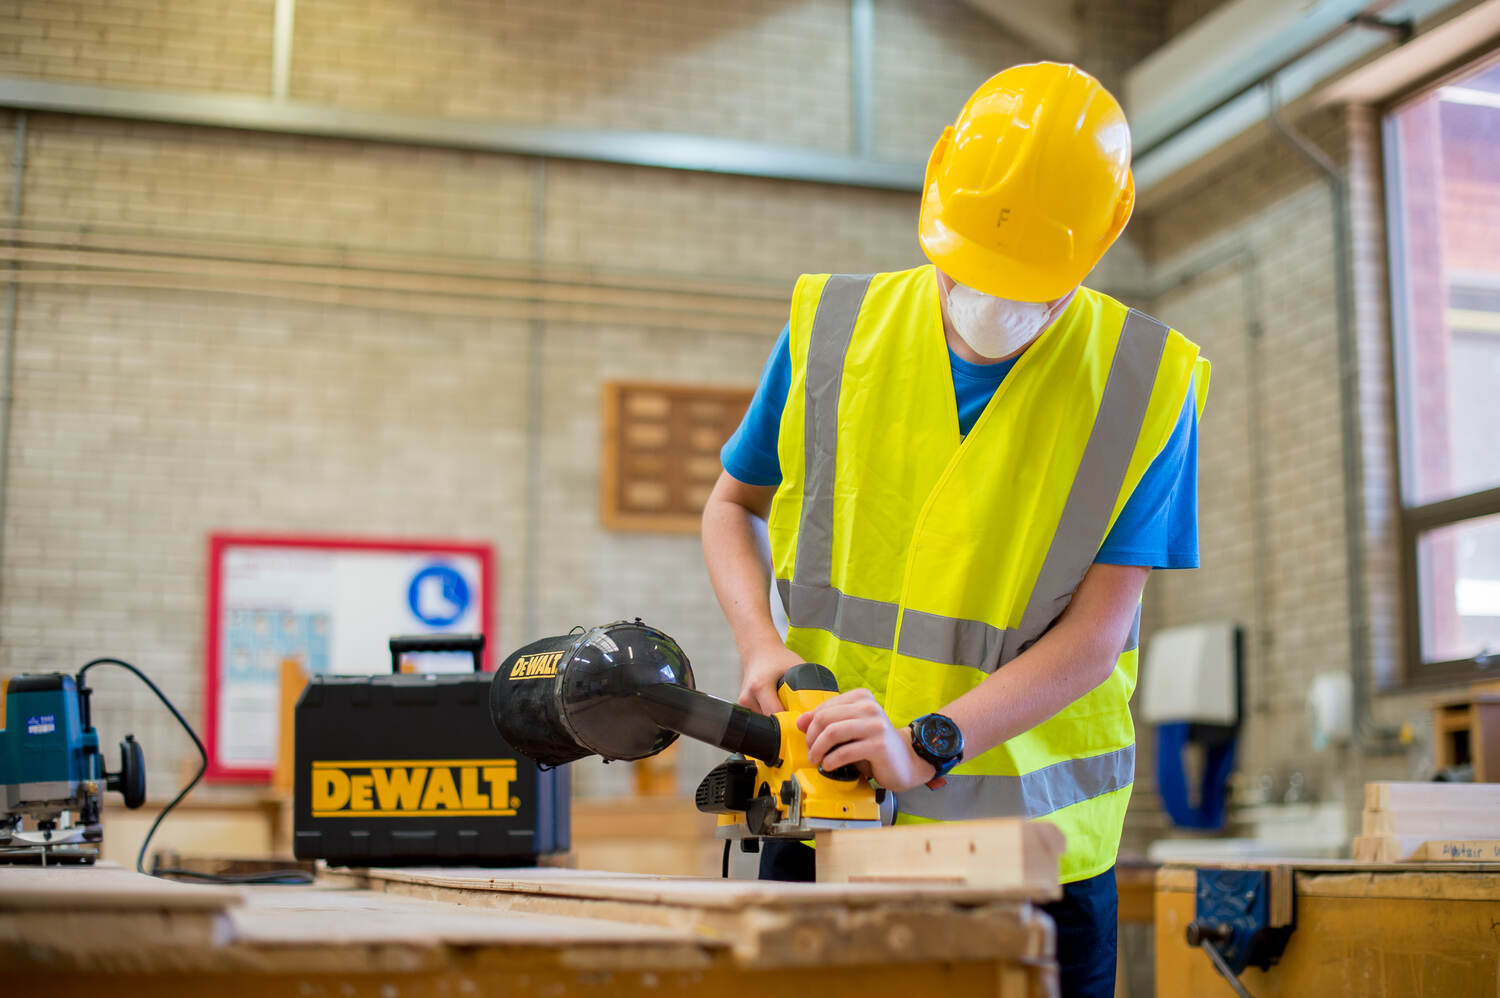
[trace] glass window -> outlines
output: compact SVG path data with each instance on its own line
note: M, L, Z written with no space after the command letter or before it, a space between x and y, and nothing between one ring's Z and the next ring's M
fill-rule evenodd
M1500 516L1489 516L1424 531L1418 539L1419 590L1422 654L1425 661L1448 661L1472 657L1486 650L1500 656Z
M1408 611L1412 665L1417 672L1460 674L1500 663L1500 362L1500 58L1490 57L1390 111L1385 123L1401 460L1403 519L1409 582Z

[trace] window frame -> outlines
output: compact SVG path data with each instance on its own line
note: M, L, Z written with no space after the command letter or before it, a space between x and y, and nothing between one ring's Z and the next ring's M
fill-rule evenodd
M1484 679L1500 679L1500 649L1462 659L1425 660L1423 652L1423 619L1419 546L1428 532L1500 514L1500 485L1428 502L1414 503L1416 454L1414 402L1406 385L1412 363L1407 324L1409 309L1408 276L1403 262L1406 254L1406 221L1401 178L1401 148L1395 119L1405 109L1431 96L1439 89L1500 62L1500 53L1491 51L1456 66L1379 110L1384 189L1394 414L1396 426L1397 494L1405 687L1448 686Z

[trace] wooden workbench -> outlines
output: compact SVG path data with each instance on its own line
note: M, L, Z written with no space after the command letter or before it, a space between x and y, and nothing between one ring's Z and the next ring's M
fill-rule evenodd
M1304 996L1398 998L1422 996L1496 996L1500 987L1500 864L1407 863L1375 865L1336 860L1169 864L1158 872L1156 884L1156 994L1233 998L1234 993L1215 971L1207 954L1186 944L1184 930L1194 917L1197 869L1263 868L1285 878L1291 889L1296 925L1279 963L1264 971L1248 967L1239 980L1254 998Z
M909 884L801 885L592 873L564 869L363 871L330 875L310 887L197 887L144 878L117 868L0 868L0 953L7 993L126 997L257 995L393 998L481 995L608 995L815 994L821 997L931 994L1037 998L1056 995L1052 924L1025 900L993 891Z

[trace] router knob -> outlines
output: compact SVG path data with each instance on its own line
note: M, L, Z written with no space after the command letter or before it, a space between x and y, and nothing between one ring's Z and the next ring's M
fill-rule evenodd
M106 786L108 790L120 792L123 796L126 807L130 809L137 809L145 802L146 792L146 778L143 754L139 743L135 741L133 734L127 734L120 744L121 761L119 771L112 774L106 772Z

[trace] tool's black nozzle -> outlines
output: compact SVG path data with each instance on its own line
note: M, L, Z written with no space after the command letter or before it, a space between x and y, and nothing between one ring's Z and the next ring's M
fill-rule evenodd
M498 670L490 688L491 715L501 735L516 750L543 765L560 765L594 753L608 760L637 760L661 752L681 734L730 750L774 762L779 752L780 732L777 721L695 690L690 663L680 647L667 634L638 621L617 623L534 642L510 655Z
M779 760L781 738L779 722L773 717L764 716L744 707L683 686L660 684L641 689L639 695L645 702L647 712L664 727L699 741L774 764Z

